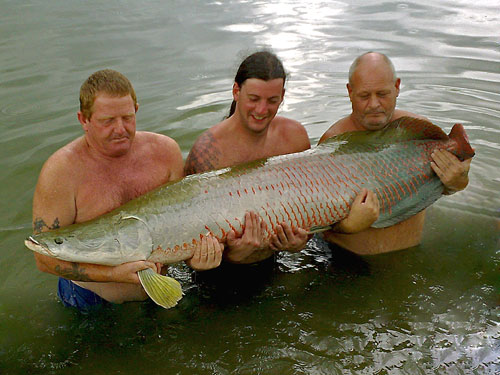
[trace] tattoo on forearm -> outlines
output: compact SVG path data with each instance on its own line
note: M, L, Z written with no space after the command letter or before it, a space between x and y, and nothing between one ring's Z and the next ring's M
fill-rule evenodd
M219 159L218 155L220 153L216 144L216 141L210 130L200 136L200 138L196 141L187 158L185 166L185 174L187 175L212 170L217 168Z
M55 266L55 271L61 276L68 279L79 281L93 281L85 272L85 268L80 266L78 263L71 263L71 268L69 267L63 267L59 265Z
M60 226L58 218L55 218L54 222L53 222L52 226L48 226L44 221L42 218L38 217L34 220L33 224L33 228L35 233L41 233L44 227L50 230L61 228L60 227Z

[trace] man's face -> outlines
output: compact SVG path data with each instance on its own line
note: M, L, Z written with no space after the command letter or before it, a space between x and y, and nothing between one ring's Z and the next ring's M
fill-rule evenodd
M256 133L260 133L266 130L276 115L279 107L283 99L284 91L284 81L282 78L265 81L260 79L252 78L246 80L240 88L236 82L233 86L233 97L237 104L236 110L244 126L251 131Z
M131 146L135 135L136 127L136 107L130 95L119 97L110 96L104 93L98 93L94 102L90 119L85 118L81 112L78 113L79 120L83 127L86 134L86 138L90 146L94 148L103 155L112 157L121 156L127 153Z
M357 68L351 79L351 83L347 85L349 95L352 105L352 114L355 124L362 127L367 130L375 130L382 129L391 119L395 109L396 103L396 99L399 93L400 79L394 80L393 74L389 67L385 64L370 65L370 63L362 63Z

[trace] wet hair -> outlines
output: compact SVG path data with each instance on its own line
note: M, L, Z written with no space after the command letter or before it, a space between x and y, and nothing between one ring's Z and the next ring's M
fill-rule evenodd
M357 68L363 60L366 55L371 54L375 54L381 57L387 64L391 70L393 77L394 81L396 81L397 77L395 69L393 64L389 57L382 53L371 51L369 51L357 57L351 65L349 71L348 80L349 78L349 83L352 84L352 78Z
M276 55L268 51L260 51L252 54L244 59L239 67L235 77L235 81L241 89L244 82L248 79L255 78L267 81L282 78L284 84L286 80L286 73L282 63ZM236 103L233 99L228 116L229 118L235 111Z
M90 119L92 112L94 102L98 93L105 93L111 96L118 97L122 97L127 95L131 96L134 102L134 106L137 106L137 98L133 87L130 81L122 74L114 70L109 69L105 69L96 72L91 75L87 79L82 85L80 89L80 110L85 118Z

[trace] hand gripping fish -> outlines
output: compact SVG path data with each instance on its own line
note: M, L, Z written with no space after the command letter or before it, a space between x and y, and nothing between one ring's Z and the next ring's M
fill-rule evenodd
M223 243L230 230L240 233L244 230L244 213L250 210L254 210L267 225L266 235L269 239L278 224L282 222L314 232L324 231L347 216L354 198L363 187L376 192L380 205L380 215L373 227L387 227L414 215L433 203L442 195L443 185L430 167L431 153L437 149L447 149L463 161L475 155L462 125L456 123L448 136L438 127L427 121L411 118L402 118L388 124L383 130L341 134L310 150L251 162L232 167L189 176L177 181L168 183L108 213L89 221L30 236L24 243L31 250L66 261L113 265L139 260L148 260L165 264L175 263L192 257L196 243L209 233ZM156 303L167 308L174 306L182 296L182 289L177 281L148 269L138 272L141 283L148 294Z

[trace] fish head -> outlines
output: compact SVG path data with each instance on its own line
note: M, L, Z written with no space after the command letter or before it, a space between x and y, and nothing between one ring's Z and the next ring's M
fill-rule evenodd
M54 256L54 255L50 250L46 244L37 240L32 236L29 236L24 242L26 247L31 250L41 254L52 256Z
M41 254L61 259L61 255L67 252L70 242L68 236L61 233L57 233L55 232L45 232L38 234L29 236L24 242L26 247L31 250Z
M72 262L81 262L108 265L115 265L137 260L146 260L152 250L152 239L146 224L134 217L126 217L119 216L106 220L95 220L84 223L74 224L54 230L32 235L25 240L25 246L29 249L38 253L55 258Z
M25 241L25 246L29 249L44 255L60 259L74 261L73 256L78 256L79 253L85 253L90 255L109 247L106 242L112 240L106 237L102 231L86 230L86 226L82 226L77 224L66 227L29 236Z

